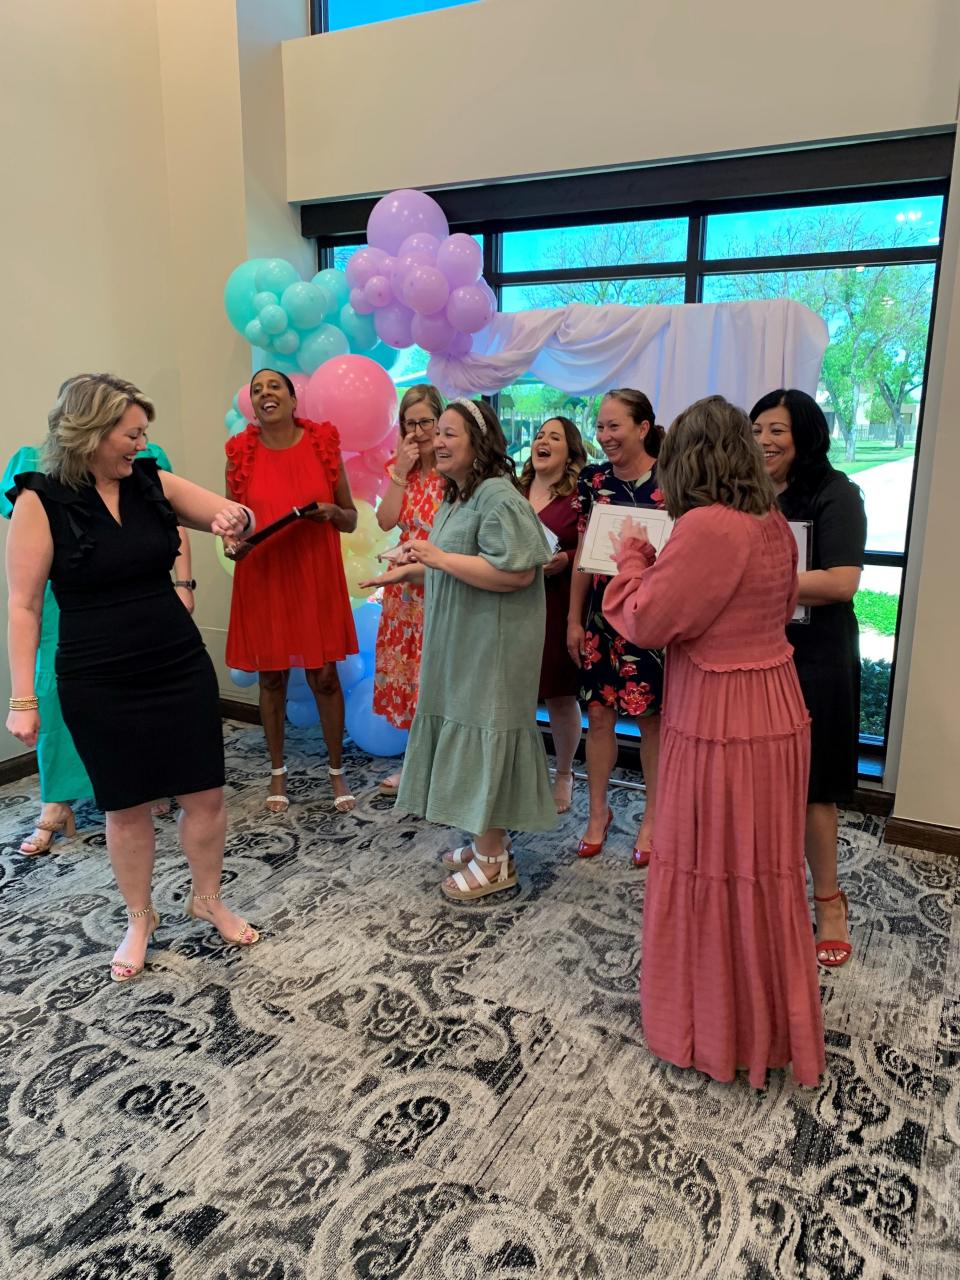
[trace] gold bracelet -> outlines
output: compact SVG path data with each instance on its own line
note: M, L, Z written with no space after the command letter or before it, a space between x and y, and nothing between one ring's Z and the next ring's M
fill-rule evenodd
M406 479L399 476L394 468L391 468L389 472L389 477L392 482L399 487L406 488L407 484Z
M9 700L9 709L12 711L29 710L34 710L39 708L39 701L36 695L33 696L17 698L12 696Z

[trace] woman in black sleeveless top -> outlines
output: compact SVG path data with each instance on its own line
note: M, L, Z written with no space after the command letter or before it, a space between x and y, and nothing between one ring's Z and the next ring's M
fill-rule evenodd
M108 851L128 915L128 929L110 967L114 981L127 981L142 971L146 949L158 919L150 900L155 834L149 805L159 795L176 795L181 806L180 837L193 874L187 913L208 921L230 942L247 946L258 939L256 931L223 905L219 894L225 835L223 748L216 675L197 628L175 591L170 574L179 547L178 524L235 537L251 530L249 511L177 476L159 473L155 462L136 458L146 447L146 424L155 417L152 403L133 385L111 375L84 375L66 383L50 416L45 471L17 475L8 550L12 699L7 728L28 747L35 744L39 723L33 680L43 590L49 576L61 613L56 675L63 715L106 817Z

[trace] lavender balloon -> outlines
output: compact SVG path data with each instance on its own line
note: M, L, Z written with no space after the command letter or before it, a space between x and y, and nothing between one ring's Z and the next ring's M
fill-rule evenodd
M389 278L381 273L370 277L363 287L363 294L366 301L370 303L373 308L383 307L393 300L394 294Z
M371 276L382 274L388 267L388 255L378 248L369 246L357 250L350 258L346 266L346 279L352 288L362 288Z
M461 359L468 355L472 349L473 340L471 334L456 331L446 354L452 358Z
M411 325L414 313L402 303L395 301L382 308L377 309L374 315L374 323L378 336L386 345L399 349L412 345Z
M417 252L426 254L431 264L435 264L441 243L437 236L422 231L415 232L404 240L399 249L397 257L401 257L407 253Z
M418 264L414 264L407 271L403 279L401 298L405 304L421 315L431 315L443 308L449 296L449 285L443 273L433 266Z
M391 254L397 254L407 237L417 232L426 232L443 241L449 234L449 228L446 218L437 202L423 192L410 189L402 189L390 193L377 202L369 217L367 225L367 243Z
M482 268L482 252L478 243L470 236L463 233L457 233L447 238L440 246L437 254L436 265L444 274L452 289L461 286L473 285L478 281Z
M453 341L458 337L462 336L467 338L468 343L472 341L468 335L458 335L446 319L444 312L441 310L434 314L427 315L418 314L413 317L411 328L412 336L415 343L431 354L443 354L447 353Z
M489 322L494 312L494 307L489 296L477 284L455 288L450 294L446 309L446 318L455 329L470 334L477 332Z
M358 315L370 315L374 309L373 304L367 300L363 289L355 287L350 290L349 301L350 304Z
M416 265L429 266L433 265L428 253L422 250L412 250L391 260L391 265L387 274L395 298L402 298L404 280L409 269Z

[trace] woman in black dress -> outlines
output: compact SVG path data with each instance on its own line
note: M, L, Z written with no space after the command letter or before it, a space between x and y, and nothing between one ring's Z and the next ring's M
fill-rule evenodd
M571 658L581 669L581 701L585 704L588 718L586 753L589 796L589 823L577 851L579 857L593 857L601 852L613 817L606 798L609 778L617 758L616 723L619 716L641 719L640 753L647 801L632 853L633 866L644 867L649 864L654 821L661 699L663 690L663 653L640 649L619 636L602 615L603 593L610 578L573 572L566 644ZM594 503L608 503L642 508L657 506L656 460L662 435L647 395L626 387L608 392L601 403L596 428L597 441L607 456L608 462L586 466L579 472L577 492L581 541Z
M159 919L150 901L155 839L150 804L159 795L175 795L181 805L179 835L193 875L186 913L211 923L228 942L250 946L260 935L221 901L219 892L225 840L224 763L217 680L196 625L176 594L170 573L179 548L178 523L227 537L242 537L253 529L250 511L136 457L146 449L147 423L155 417L152 403L135 386L112 375L87 375L68 381L50 415L44 471L18 475L7 551L12 695L7 728L29 748L35 744L39 728L34 672L43 590L49 577L62 614L55 672L63 716L106 817L107 845L116 879L127 906L128 928L110 966L113 981L128 981L142 971L147 945Z
M860 704L859 629L852 602L860 581L866 536L866 518L861 490L828 462L830 436L825 417L814 399L803 391L779 389L758 400L750 415L782 511L788 520L812 521L812 556L810 570L799 574L799 602L810 607L810 623L792 623L787 630L804 699L811 716L811 767L807 805L805 850L813 882L817 931L816 952L819 963L832 968L846 963L851 953L846 895L839 889L837 874L838 803L849 800L857 784Z

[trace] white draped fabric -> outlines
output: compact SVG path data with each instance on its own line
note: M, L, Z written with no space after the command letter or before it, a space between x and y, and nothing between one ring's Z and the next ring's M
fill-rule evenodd
M565 307L496 314L488 327L475 336L473 351L463 359L431 356L427 377L448 396L492 394L525 375L573 394L596 394L621 385L642 389L655 405L658 420L667 426L677 413L696 399L718 393L747 410L764 393L779 387L796 387L814 395L828 338L826 322L809 308L788 299L729 303L642 306L570 304Z

